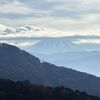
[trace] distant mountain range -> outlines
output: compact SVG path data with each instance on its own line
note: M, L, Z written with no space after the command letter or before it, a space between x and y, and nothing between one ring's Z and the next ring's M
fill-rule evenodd
M0 78L16 80L28 80L32 82L32 83L39 84L54 86L61 86L61 85L72 88L73 89L79 89L79 90L88 92L90 94L96 95L100 96L100 78L92 75L80 72L70 69L63 67L58 66L45 62L41 62L37 57L33 56L26 52L14 46L3 43L1 43L0 46Z
M80 40L93 40L91 39L95 40L99 40L100 38L100 37L96 36L69 36L65 37L36 37L29 39L32 40L32 39L36 41L37 40L38 42L37 43L26 48L25 49L29 51L29 52L47 54L59 53L66 52L74 52L78 51L76 52L85 51L100 51L100 44L98 43L90 43L92 42L88 43L81 43ZM27 40L28 42L28 39Z
M99 58L100 60L100 44L98 43L84 43L76 44L75 41L77 41L81 39L99 39L100 37L92 36L72 36L68 37L45 37L44 38L42 37L34 38L32 39L38 42L33 45L21 48L40 58L41 60L49 62L57 65L69 67L77 70L82 71L93 74L99 76L100 76L100 71L99 73L100 68L99 67L100 63Z

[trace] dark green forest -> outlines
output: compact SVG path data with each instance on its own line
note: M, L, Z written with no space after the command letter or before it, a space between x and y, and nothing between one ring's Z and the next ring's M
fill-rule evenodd
M81 92L77 90L74 91L68 88L64 88L63 86L59 87L49 87L41 85L36 85L32 84L28 81L27 80L25 81L20 81L22 82L18 81L16 82L9 80L0 79L0 100L100 100L100 98L98 97L89 95L85 92Z

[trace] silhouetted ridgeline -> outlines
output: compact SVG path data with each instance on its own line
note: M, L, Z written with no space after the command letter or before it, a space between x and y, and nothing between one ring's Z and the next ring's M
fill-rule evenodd
M21 81L13 82L15 81L1 79L0 82L0 100L100 100L100 98L98 97L88 95L87 93L78 91L79 90L74 91L68 88L60 87L56 87L50 88L52 87L47 87L40 85L42 86L38 85L34 85L29 82L30 81L26 81L20 82Z
M100 78L95 76L80 72L70 69L62 67L59 67L55 65L45 62L41 62L38 58L14 46L3 43L1 44L0 45L0 79L9 79L15 81L19 81L28 80L34 84L41 84L45 86L62 86L71 88L75 90L77 89L81 91L86 91L88 94L100 96Z

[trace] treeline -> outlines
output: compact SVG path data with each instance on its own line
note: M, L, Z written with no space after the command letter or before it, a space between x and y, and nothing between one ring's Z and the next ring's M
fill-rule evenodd
M26 81L20 82L21 81L13 82L15 81L1 79L0 82L0 100L100 100L100 98L95 96L91 96L84 92L77 91L79 90L74 91L68 88L65 88L61 86L62 87L48 87L40 85L34 85L29 82L30 81Z

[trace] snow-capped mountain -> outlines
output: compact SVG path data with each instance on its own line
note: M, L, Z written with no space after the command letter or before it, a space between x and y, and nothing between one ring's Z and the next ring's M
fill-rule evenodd
M31 52L41 53L48 54L56 53L61 52L59 53L66 52L70 52L75 51L73 52L78 51L76 52L80 51L78 52L83 51L92 51L97 50L95 51L100 51L100 44L91 43L89 44L87 43L83 44L85 43L76 44L75 42L81 39L90 39L94 38L92 39L94 40L96 38L100 39L100 37L96 37L93 38L92 36L91 37L85 36L87 37L83 36L71 36L67 37L43 37L33 38L29 40L35 40L39 41L37 42L33 45L28 46L24 47L26 49Z

